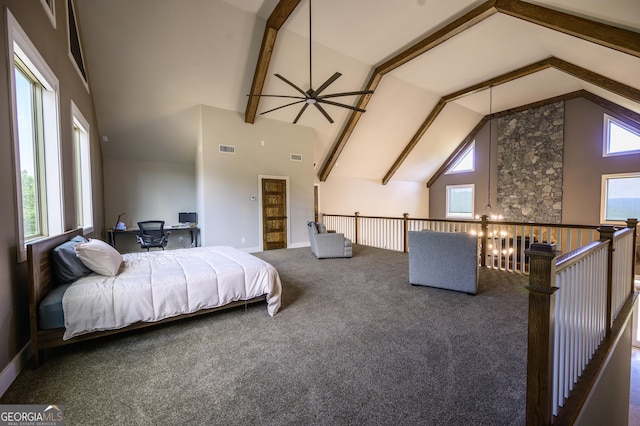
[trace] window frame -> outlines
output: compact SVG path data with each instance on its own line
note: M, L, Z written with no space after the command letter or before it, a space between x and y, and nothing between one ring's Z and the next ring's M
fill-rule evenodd
M77 21L77 15L74 3L72 0L66 0L66 8L67 38L68 56L79 77L88 93L90 93L90 91L88 83L87 70L84 58L85 58L81 41L80 40L80 32ZM76 35L75 39L78 44L80 58L77 59L72 50L72 44L71 39L72 37L70 16L71 14L74 20L73 25ZM80 64L85 72L80 69ZM78 64L78 59L82 63Z
M14 58L14 78L20 73L29 86L30 109L31 119L30 128L32 135L31 141L22 140L19 144L21 149L23 144L29 143L32 154L32 164L28 165L33 167L33 183L35 219L34 233L26 235L24 219L24 193L23 170L28 166L22 163L22 149L17 150L20 161L19 174L20 172L19 187L22 203L22 210L23 236L26 242L40 238L47 235L47 221L42 212L47 211L46 182L43 127L42 96L44 89L38 80L20 58ZM16 94L16 111L20 112L17 104L18 94L17 81L15 86ZM17 132L20 139L20 130L18 126Z
M446 200L445 213L446 218L457 219L474 219L475 205L475 184L460 184L458 185L447 185L445 189L446 196ZM471 197L471 211L468 215L465 213L461 214L457 213L450 213L450 204L451 190L460 189L464 189L470 188L472 196Z
M53 28L56 29L56 15L55 0L40 0L45 12L51 23Z
M475 151L475 139L458 157L454 163L449 167L445 173L445 175L450 174L455 174L473 172L475 171L476 160ZM473 152L473 159L472 157L473 163L471 169L458 170L454 170L461 162L472 150Z
M42 216L46 218L46 229L42 237L64 233L64 198L63 194L59 115L59 81L51 69L30 40L11 12L7 8L6 12L7 32L7 51L8 55L7 68L9 76L9 89L11 120L11 132L13 152L14 182L16 201L16 228L18 244L17 257L18 263L26 260L26 241L24 233L24 227L22 197L22 185L20 155L20 143L18 135L18 120L16 106L16 82L15 77L17 56L24 65L43 87L42 105L42 122L43 144L45 187L47 200L46 211L41 211ZM38 240L37 237L29 241Z
M606 218L607 204L608 199L607 192L608 187L607 183L609 179L639 178L640 178L640 172L633 172L629 173L604 174L602 175L601 190L600 217L601 224L625 225L627 218L619 220L609 220Z
M634 127L626 122L605 113L604 116L603 147L603 157L619 156L630 155L635 155L640 154L640 149L626 151L612 152L610 150L610 123L614 123L620 127L640 137L640 129Z
M94 228L93 207L92 174L92 165L90 129L90 125L82 113L73 101L71 101L71 126L74 154L74 176L76 208L76 227L82 227L85 234L93 232Z

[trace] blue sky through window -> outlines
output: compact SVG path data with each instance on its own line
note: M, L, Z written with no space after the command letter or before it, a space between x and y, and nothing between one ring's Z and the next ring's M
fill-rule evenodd
M607 119L608 127L608 135L607 154L612 154L632 152L636 152L640 151L640 132L611 119Z
M475 140L461 155L459 158L451 167L446 173L455 173L471 171L475 171Z

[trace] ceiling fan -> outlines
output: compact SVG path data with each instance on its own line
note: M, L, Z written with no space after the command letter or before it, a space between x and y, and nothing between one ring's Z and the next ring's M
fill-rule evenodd
M366 110L342 103L332 101L327 99L339 97L372 94L373 90L356 91L336 93L324 95L321 94L324 90L342 75L340 72L336 72L321 85L317 89L313 89L312 76L312 40L311 36L312 26L312 13L311 6L312 0L309 0L309 89L305 91L281 75L276 73L274 75L295 89L302 96L284 95L250 94L246 96L268 97L281 98L297 99L296 101L259 113L262 115L290 106L303 103L302 107L292 124L296 124L308 106L313 105L319 110L330 123L334 123L334 121L320 104L324 104L336 106L364 113Z

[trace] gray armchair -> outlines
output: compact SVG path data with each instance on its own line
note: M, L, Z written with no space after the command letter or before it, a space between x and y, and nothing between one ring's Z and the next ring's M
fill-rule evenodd
M466 233L454 232L438 232L426 231L408 231L409 264L409 282L413 285L421 285L458 291L476 295L478 287L478 237Z
M311 249L314 255L319 259L326 258L352 257L352 244L350 240L344 237L342 233L327 232L326 227L322 224L315 222L308 222L307 224Z

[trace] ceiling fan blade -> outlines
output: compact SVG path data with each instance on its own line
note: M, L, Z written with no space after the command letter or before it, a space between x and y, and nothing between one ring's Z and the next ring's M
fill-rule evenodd
M296 124L303 113L305 111L309 104L307 103L305 103L301 109L293 122L293 124Z
M363 95L372 94L375 92L372 90L363 90L365 91L344 92L326 95L322 96L318 96L318 99L322 99L329 98L346 96L359 95Z
M304 96L307 97L307 94L301 89L293 83L285 78L279 74L273 74L277 77L283 81L288 84L299 92Z
M319 103L323 103L327 104L341 107L349 109L355 111L364 113L366 110L352 106L345 104L329 101L322 99L318 99L317 102Z
M317 109L321 112L330 123L334 123L333 119L329 116L327 112L318 104L320 103L315 103L312 105L315 105Z
M247 94L247 96L252 97L269 97L282 98L301 99L307 99L304 97L298 96L278 95L257 94L256 94Z
M315 95L317 96L319 94L342 75L340 72L336 72L327 80L315 91Z
M283 108L300 103L305 102L305 100L301 100L299 101L294 102L284 105L280 106L264 112L260 113L260 115L263 115L276 110Z

